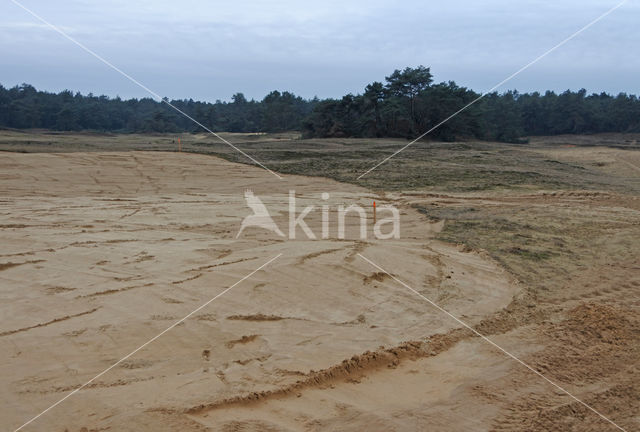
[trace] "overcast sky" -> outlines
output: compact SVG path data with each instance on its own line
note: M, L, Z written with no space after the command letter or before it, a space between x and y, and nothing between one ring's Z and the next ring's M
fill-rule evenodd
M288 90L305 97L339 97L347 93L360 93L369 82L382 80L396 68L421 65L430 66L437 82L451 80L482 93L619 2L604 0L535 1L529 0L466 0L389 2L375 0L269 1L123 0L83 1L17 0L164 97L203 100L228 100L235 91L257 100L273 89ZM500 90L538 91L586 88L589 92L640 93L640 1L631 0L616 11L503 86ZM70 90L125 97L142 97L148 94L7 0L0 0L0 84L9 87L25 82L48 91Z

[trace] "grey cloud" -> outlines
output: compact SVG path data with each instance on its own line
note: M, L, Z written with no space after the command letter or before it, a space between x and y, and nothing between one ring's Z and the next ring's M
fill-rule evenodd
M349 92L359 92L370 81L381 80L395 68L422 64L431 66L437 80L454 80L460 84L482 92L613 5L604 1L558 2L492 0L480 2L461 0L442 2L408 1L401 4L377 1L272 2L138 1L113 0L99 3L91 1L50 2L30 0L25 4L162 95L210 100L227 99L237 90L258 99L274 88L293 91L304 96L337 97ZM6 86L26 81L46 90L72 89L87 92L140 97L146 94L13 5L5 1L0 20L0 83ZM585 87L590 91L639 93L637 79L640 59L633 55L640 39L637 28L640 6L631 2L505 86L523 91Z

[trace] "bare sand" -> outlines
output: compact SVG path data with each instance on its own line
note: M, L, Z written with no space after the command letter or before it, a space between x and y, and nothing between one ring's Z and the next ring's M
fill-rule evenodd
M539 333L510 322L502 333L491 329L505 323L499 314L524 294L522 286L484 252L436 241L433 237L443 224L430 222L410 205L423 198L415 195L376 195L370 191L324 179L290 176L280 180L261 169L200 155L154 152L5 154L0 158L0 224L3 244L0 253L0 352L0 417L6 430L15 429L280 253L280 257L29 425L24 430L61 431L259 431L334 430L350 431L433 430L488 430L496 427L495 419L501 417L500 430L518 430L518 418L503 420L515 409L509 405L520 391L537 394L537 402L519 407L525 412L551 406L576 406L566 396L466 330L461 325L359 257L360 253L467 323L496 334L493 340L523 358L546 348L536 343ZM323 204L321 192L330 192L332 238L309 241L300 231L296 240L286 240L260 228L249 228L236 240L242 218L250 213L242 196L247 187L263 200L282 229L286 229L289 190L295 189L298 207ZM401 239L357 239L356 217L348 218L347 240L336 238L335 207L356 203L369 209L374 199L379 205L389 203L401 209ZM321 232L318 208L305 220L316 233ZM599 431L611 426L579 411ZM582 397L593 388L573 389Z

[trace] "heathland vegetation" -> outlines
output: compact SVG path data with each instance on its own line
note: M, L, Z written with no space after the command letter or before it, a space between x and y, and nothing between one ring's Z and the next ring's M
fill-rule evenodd
M382 82L374 82L366 86L362 94L349 94L339 99L305 99L288 92L273 91L259 101L249 100L241 93L234 94L230 102L218 101L214 103L189 100L165 100L213 131L258 132L300 131L306 137L383 137L412 138L425 131L480 96L476 91L457 85L454 81L434 83L430 68L421 66L395 71ZM640 132L640 101L637 96L623 93L614 96L606 93L589 94L582 88L578 91L520 93L516 91L494 92L487 95L434 131L430 137L447 141L468 138L509 142L521 142L525 136L614 132ZM195 132L202 128L164 103L148 98L126 100L90 94L84 95L67 90L57 93L40 91L27 83L13 88L0 87L0 127L23 129L38 128L66 131L88 130L133 133L163 132Z

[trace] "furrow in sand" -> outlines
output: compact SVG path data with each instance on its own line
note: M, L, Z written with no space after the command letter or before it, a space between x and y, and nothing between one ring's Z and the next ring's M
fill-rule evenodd
M93 313L99 309L99 307L86 311L76 314L63 316L46 322L37 324L32 326L11 330L5 331L0 333L0 337L26 331L37 328L43 327L77 317Z

